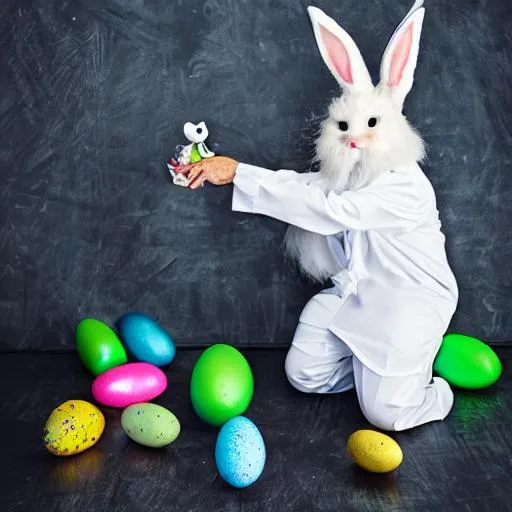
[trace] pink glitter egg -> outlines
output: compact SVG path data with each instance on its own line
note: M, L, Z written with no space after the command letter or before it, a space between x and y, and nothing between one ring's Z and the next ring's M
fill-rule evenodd
M136 403L146 402L151 400L161 394L167 388L167 379L165 374L157 367L151 364L143 362L135 362L122 365L111 369L96 377L92 385L92 394L97 402L104 405L114 407L123 408Z

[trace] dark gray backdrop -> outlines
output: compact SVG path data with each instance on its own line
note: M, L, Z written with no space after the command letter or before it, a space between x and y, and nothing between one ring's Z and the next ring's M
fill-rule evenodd
M232 187L210 188L194 192L171 185L164 165L175 144L184 142L182 128L184 121L206 121L212 133L208 143L219 153L273 168L309 169L314 131L337 86L319 57L303 2L291 0L143 0L5 1L0 6L0 320L2 349L72 348L74 326L79 318L90 315L112 323L124 312L137 309L159 318L181 345L222 341L240 344L289 344L301 308L318 287L307 284L284 261L280 246L285 225L272 219L230 212ZM405 109L429 145L429 158L424 167L437 192L451 262L460 284L461 299L452 329L493 341L512 340L511 158L511 10L509 1L435 0L428 1L415 87ZM404 0L319 0L315 4L337 19L353 35L374 73L390 34L413 2Z

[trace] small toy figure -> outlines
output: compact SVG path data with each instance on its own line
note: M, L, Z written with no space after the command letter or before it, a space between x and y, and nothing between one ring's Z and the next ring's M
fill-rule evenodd
M177 146L174 154L167 163L167 167L173 179L173 183L180 186L188 186L189 182L185 175L175 172L176 167L197 163L205 158L209 158L216 155L208 149L205 143L209 133L205 123L201 122L196 125L188 121L184 126L184 136L192 143L186 146L180 145Z

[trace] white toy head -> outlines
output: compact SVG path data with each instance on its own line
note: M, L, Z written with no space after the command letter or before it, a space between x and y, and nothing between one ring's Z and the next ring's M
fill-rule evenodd
M424 157L424 147L421 139L402 114L403 103L412 86L418 53L420 36L424 15L423 0L417 1L392 36L383 55L380 70L380 83L374 87L364 61L353 39L331 18L314 6L308 8L319 50L327 66L342 88L342 96L333 100L329 108L328 116L322 124L320 135L317 141L317 157L332 189L342 189L368 179L377 172L391 169L397 166L413 164Z
M208 135L208 131L205 123L201 122L195 126L192 122L187 122L184 126L184 135L190 142L195 143L202 143L207 139Z

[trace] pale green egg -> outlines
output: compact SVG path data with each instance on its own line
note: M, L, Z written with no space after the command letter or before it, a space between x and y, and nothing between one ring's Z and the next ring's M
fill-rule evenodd
M123 411L121 419L122 427L126 434L134 441L142 445L155 448L166 446L174 441L178 436L180 432L180 425L178 420L174 414L167 409L159 405L151 403L141 403L131 405Z

